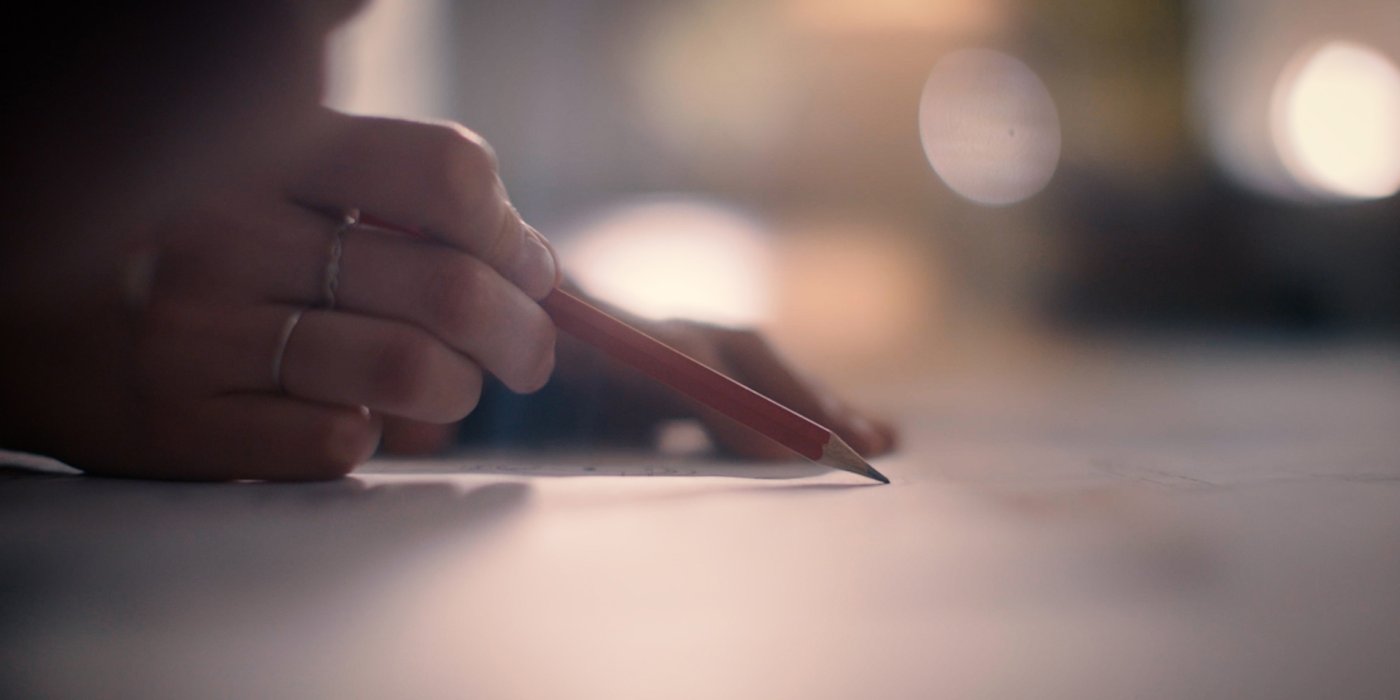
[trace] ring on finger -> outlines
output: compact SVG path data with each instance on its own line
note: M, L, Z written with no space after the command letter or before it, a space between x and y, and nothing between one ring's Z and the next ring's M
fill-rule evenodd
M277 390L283 394L287 393L283 381L283 366L287 347L292 335L306 310L304 306L293 311L284 322L280 331L277 344L272 361L272 375L273 383Z
M327 309L334 309L336 305L336 295L338 290L343 246L344 233L360 222L360 213L358 209L349 209L343 214L332 235L327 262L323 276L322 293L322 306Z

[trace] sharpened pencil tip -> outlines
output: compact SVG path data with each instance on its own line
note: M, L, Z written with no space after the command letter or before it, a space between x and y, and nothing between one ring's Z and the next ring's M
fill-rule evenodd
M875 469L848 445L835 434L832 434L824 447L820 459L814 460L819 463L879 481L886 484L890 483L886 477Z

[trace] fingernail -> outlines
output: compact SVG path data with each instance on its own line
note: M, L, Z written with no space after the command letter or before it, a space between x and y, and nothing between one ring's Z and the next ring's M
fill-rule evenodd
M553 286L558 287L564 283L564 272L559 260L557 251L546 237L536 229L529 227L531 231L537 238L549 251L554 268L555 274Z
M562 273L554 250L545 238L534 228L526 224L528 235L527 245L531 282L531 288L527 290L535 298L540 299L547 295L562 282ZM534 273L535 269L541 272Z

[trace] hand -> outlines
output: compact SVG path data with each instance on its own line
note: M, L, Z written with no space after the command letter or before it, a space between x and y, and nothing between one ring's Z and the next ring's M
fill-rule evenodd
M580 410L587 411L600 434L590 436L598 440L637 439L650 434L662 419L698 418L721 449L743 457L757 459L791 459L792 453L767 438L698 403L684 397L565 335L559 338L557 368L551 389L541 398L530 397L529 402L550 402L557 405L535 407L528 413L539 416L576 414ZM894 448L896 437L892 426L847 405L811 378L802 375L780 357L759 333L686 321L648 321L613 308L609 312L695 358L833 430L865 456L877 456ZM386 427L385 446L394 451L426 454L446 448L454 434L451 427L400 422ZM533 439L535 428L520 426L526 439ZM588 405L563 406L564 402Z
M153 225L146 249L155 271L139 307L124 311L117 299L118 273L76 307L29 315L23 366L7 362L3 388L11 392L5 444L52 454L91 472L117 475L212 479L244 478L299 479L339 476L370 456L379 440L382 415L436 423L457 421L474 409L485 371L516 391L529 392L545 383L553 367L554 326L536 303L557 281L557 267L544 240L521 220L507 199L490 149L461 127L325 114L326 148L319 156L273 168ZM421 241L354 226L340 231L339 276L332 309L324 289L338 223L320 212L352 209L416 226L435 240ZM23 291L44 299L44 289Z
M816 380L801 373L781 357L763 335L753 330L728 328L689 321L634 322L641 329L696 359L835 432L865 458L888 454L896 445L896 430L886 421L872 417L843 401ZM682 415L696 415L719 447L739 456L771 460L793 458L790 451L766 437L714 410L657 386L648 386L650 392L663 391L682 407Z

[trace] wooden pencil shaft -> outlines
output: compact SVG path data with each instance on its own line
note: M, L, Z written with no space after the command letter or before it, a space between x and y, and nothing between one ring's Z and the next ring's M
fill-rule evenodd
M773 439L809 459L819 460L831 433L821 426L562 290L557 289L540 303L561 329L654 379L700 402Z
M560 328L649 377L703 403L809 459L820 461L827 457L827 444L834 437L830 431L795 412L633 327L561 289L556 289L540 303ZM422 230L386 221L368 213L361 213L360 223L405 234L421 240L431 240Z

